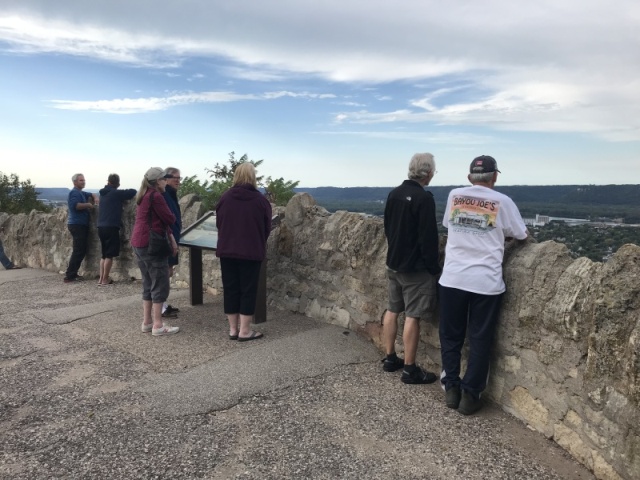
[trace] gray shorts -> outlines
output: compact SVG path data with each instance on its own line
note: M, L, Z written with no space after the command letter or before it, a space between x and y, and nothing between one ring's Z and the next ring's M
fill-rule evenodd
M167 257L156 257L147 255L147 247L141 248L133 247L141 273L143 286L142 298L153 303L161 303L165 302L169 295L170 289L169 270L169 266L167 262Z
M389 298L388 310L393 313L400 313L404 311L406 316L410 317L419 318L434 310L436 306L437 285L437 281L435 276L426 271L405 273L400 273L387 269Z

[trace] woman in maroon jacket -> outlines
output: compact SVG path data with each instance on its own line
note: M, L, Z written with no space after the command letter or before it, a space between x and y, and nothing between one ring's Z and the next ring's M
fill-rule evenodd
M175 221L175 217L163 197L167 181L163 169L154 166L147 171L136 196L137 210L131 241L142 276L143 286L143 322L141 328L143 333L151 332L153 336L159 336L177 333L180 329L162 323L162 306L169 294L169 276L168 255L164 257L150 256L148 252L150 229L161 234L166 231L170 240L174 257L177 253L178 248L171 231L171 226Z
M216 254L220 259L224 297L224 310L229 322L229 338L233 340L247 341L261 338L264 334L251 330L251 323L255 310L258 282L261 264L266 254L266 244L271 228L272 209L268 200L257 190L255 166L247 161L236 168L232 187L223 194L216 208L216 223L218 231L218 240Z

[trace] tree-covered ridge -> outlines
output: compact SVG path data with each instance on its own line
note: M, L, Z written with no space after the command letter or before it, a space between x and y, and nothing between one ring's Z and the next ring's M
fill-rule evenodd
M613 219L622 219L626 223L640 223L640 185L607 185L603 186L587 185L525 186L503 186L497 185L496 190L510 196L518 206L523 216L532 217L539 214L562 217L583 218L595 220L602 217ZM331 211L342 210L361 212L377 215L382 215L387 196L393 187L319 187L317 188L296 188L296 192L306 192L313 196L319 204ZM443 213L449 191L459 186L430 186L426 188L433 193L438 212Z
M631 244L640 245L640 228L627 226L601 227L588 224L576 225L569 225L563 222L552 222L544 226L530 228L531 233L538 242L550 240L565 244L574 258L581 257L587 257L594 261L605 261L624 244Z

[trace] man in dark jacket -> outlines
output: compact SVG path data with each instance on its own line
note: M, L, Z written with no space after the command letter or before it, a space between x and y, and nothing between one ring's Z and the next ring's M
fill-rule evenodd
M97 226L102 249L102 255L100 263L100 278L98 284L100 286L112 285L113 281L109 277L113 262L113 258L119 256L120 250L120 231L122 219L123 202L132 199L136 194L136 190L132 189L119 190L120 182L120 176L114 173L109 175L107 185L99 191L100 197L100 202Z
M180 236L182 228L181 212L177 195L181 182L181 174L180 170L174 167L167 167L164 171L167 181L165 192L163 195L170 209L177 219L171 227L173 235L177 244L180 240ZM177 317L178 309L165 302L163 306L162 317ZM169 264L169 276L173 276L175 267L179 264L178 253L174 256L169 256L168 262Z
M439 264L439 245L433 195L423 189L430 182L435 174L435 161L431 153L420 153L413 156L409 165L408 180L390 192L385 208L384 219L384 228L388 244L387 261L387 268L389 295L388 307L383 320L383 335L384 347L387 355L383 362L383 370L391 372L403 368L401 381L408 384L423 384L436 382L436 374L424 370L415 364L415 360L420 330L419 319L435 307L436 291L436 277L441 271ZM404 360L396 356L395 348L398 314L405 311L403 338L405 355Z

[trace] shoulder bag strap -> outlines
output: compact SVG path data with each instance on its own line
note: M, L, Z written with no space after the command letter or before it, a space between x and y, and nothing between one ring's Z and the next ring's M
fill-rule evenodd
M151 232L152 228L152 218L153 200L153 196L155 192L152 191L150 195L150 201L148 213L148 219L149 229Z

